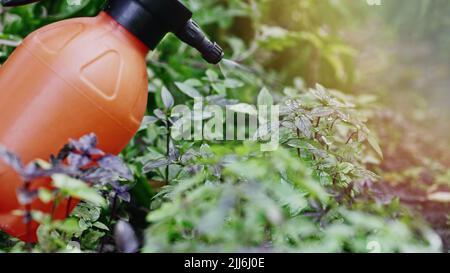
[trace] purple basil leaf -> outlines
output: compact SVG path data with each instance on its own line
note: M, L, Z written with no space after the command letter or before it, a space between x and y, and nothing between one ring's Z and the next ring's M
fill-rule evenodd
M161 97L165 108L167 109L171 109L174 105L175 102L173 96L168 89L164 86L162 89L161 93Z
M70 153L74 152L73 149L74 148L70 146L72 145L67 144L61 149L56 158L55 161L62 161L66 159L70 154Z
M128 192L130 188L128 185L122 185L119 181L115 180L116 181L112 181L108 184L114 189L115 192L120 193L124 192Z
M109 186L111 186L114 192L114 195L117 194L119 198L123 199L129 199L126 195L126 193L128 193L130 189L130 186L128 185L122 185L119 181L115 180L117 181L112 181L108 182ZM127 200L123 200L125 201ZM121 195L123 196L120 196Z
M217 176L215 177L220 178L222 174L222 170L220 166L219 165L215 165L211 168L213 168L213 172L214 176Z
M167 118L166 114L161 110L159 109L155 109L154 111L154 115L159 119L165 121Z
M178 159L180 155L179 151L175 146L172 140L170 140L169 145L169 157L170 161L174 161Z
M22 174L21 174L24 179L24 180L29 181L41 177L46 176L46 171L39 166L36 162L31 162L23 169Z
M121 158L116 156L110 155L108 155L99 160L98 163L100 167L113 172L117 174L119 176L123 178L128 180L132 180L133 176L131 171Z
M171 161L168 159L161 159L159 160L153 160L148 162L144 165L143 170L144 173L149 173L147 172L153 171L153 170L158 168L167 166L171 164Z
M195 159L196 159L197 156L193 150L189 150L183 154L180 159L181 162L186 165Z
M190 165L186 167L186 170L189 174L194 175L198 173L202 170L202 166L198 165Z
M38 195L38 192L36 191L30 191L26 189L22 188L21 188L17 190L17 196L18 200L21 205L29 205L35 201Z
M33 218L31 213L30 211L26 211L22 221L23 221L24 224L28 224L32 222Z
M92 148L96 148L97 144L97 138L95 134L91 133L82 137L78 140L71 140L69 145L79 151L86 152L87 152Z
M99 168L94 168L90 169L85 172L80 176L81 180L96 184L103 183L110 183L110 181L114 181L119 178L118 177L117 175L110 171L105 169Z
M71 167L80 168L84 167L91 163L92 162L90 158L84 155L74 154L76 153L71 153L68 157L68 162Z
M93 133L86 135L82 137L79 139L79 143L83 145L86 149L84 150L88 150L88 148L94 148L96 147L98 142L97 140L97 136Z
M22 172L23 166L21 159L15 154L9 151L4 147L0 145L0 159L3 160L3 161L17 172L20 173Z
M103 156L106 154L103 151L97 148L91 148L87 151L87 155L88 153L91 157L94 156Z
M123 201L129 203L131 200L131 196L129 192L121 192L117 194L117 197Z
M38 178L49 177L53 175L54 174L59 174L57 173L63 174L74 175L78 174L70 171L58 162L53 165L50 166L50 168L44 168L37 162L31 162L24 168L21 174L22 178L26 181L31 181Z
M75 167L71 166L68 166L62 165L60 162L52 167L52 169L47 171L49 177L50 176L54 174L64 174L73 177L78 177L82 175L82 171Z
M61 161L62 160L58 159L59 158L53 155L51 155L50 158L49 162L51 163L49 164L55 165L59 164Z
M135 233L133 229L130 224L124 221L120 220L115 226L114 231L114 237L118 251L122 253L136 253L139 249L139 243Z

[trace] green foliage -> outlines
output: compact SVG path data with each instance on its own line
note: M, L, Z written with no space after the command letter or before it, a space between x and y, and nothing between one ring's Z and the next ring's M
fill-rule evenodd
M440 248L439 240L422 224L415 223L417 229L422 230L419 237L414 236L408 224L409 213L394 209L394 214L389 214L389 206L383 207L367 201L364 206L351 205L360 196L364 181L377 179L376 175L365 169L364 163L369 157L375 160L380 148L358 114L358 98L344 95L336 91L330 92L321 86L307 90L298 82L296 87L286 87L287 98L282 100L281 141L285 147L274 152L261 152L259 144L250 142L243 145L222 143L218 144L192 143L186 149L186 143L178 143L167 137L167 116L151 119L156 122L149 126L143 140L147 146L164 147L168 145L154 145L160 141L168 141L172 143L167 151L153 151L155 159L136 158L141 161L149 160L146 164L151 179L163 180L167 183L154 198L151 211L147 218L151 225L146 233L145 252L176 252L259 251L282 252L286 251L363 252L370 251L371 244L379 244L384 252L409 251L432 251ZM271 103L264 88L258 97L260 103ZM249 105L240 103L235 109L246 113ZM428 247L422 245L423 240L427 241ZM392 242L392 238L397 238L398 244ZM167 102L168 92L164 91ZM174 159L171 154L177 155Z
M4 7L0 7L0 60L1 62L5 61L7 56L12 52L12 47L17 46L26 35L38 28L44 25L68 18L80 16L93 16L99 11L99 7L106 1L102 0L81 0L80 5L70 5L71 1L59 1L47 0L38 3L9 9L6 13Z
M133 229L144 237L142 252L214 252L237 251L300 252L385 252L441 251L441 241L418 216L401 206L396 198L381 198L371 191L371 186L381 182L375 171L385 155L384 141L379 144L377 136L366 123L373 115L374 96L356 96L336 91L351 87L355 76L353 58L355 51L340 36L341 29L351 23L346 19L361 11L359 4L342 5L339 1L325 0L204 1L191 0L186 2L195 13L195 19L215 39L225 46L227 59L219 67L207 66L198 54L170 35L148 56L149 98L148 109L140 130L122 154L135 175L129 184L118 178L119 183L97 184L92 188L80 177L74 178L58 173L53 178L62 195L84 199L67 220L56 221L35 211L33 217L40 222L39 242L33 249L39 252L117 251L134 252L137 245ZM230 107L234 112L252 115L255 110L252 104L280 106L280 149L264 153L260 148L264 142L177 140L171 135L177 116L173 108L183 104L193 109L194 99L204 98L204 106ZM48 1L28 6L0 11L0 58L4 61L18 41L31 31L43 25L69 17L94 15L105 1L84 1L81 6L69 6L67 1ZM0 234L0 249L6 251L23 251L25 246ZM41 189L38 197L44 201L52 200L52 193ZM195 114L194 119L208 121L212 114L206 111L201 115ZM130 192L121 190L123 186L134 187ZM127 238L133 238L127 246Z
M146 217L152 223L146 234L147 238L144 251L153 252L225 252L248 251L277 252L341 252L345 251L360 252L370 251L370 243L375 242L382 246L381 251L389 252L404 251L433 251L439 248L439 239L434 238L431 231L424 229L431 237L426 239L431 245L424 248L418 237L413 236L407 225L397 220L376 216L363 212L351 211L339 205L320 185L309 168L285 148L269 154L261 154L252 144L230 148L222 146L201 147L209 152L208 165L200 158L202 169L195 177L173 180L170 186L164 188L154 201L162 203ZM214 167L219 170L213 175L208 169Z
M443 56L445 56L448 62L450 56L447 50L450 45L449 31L450 23L447 16L450 11L450 3L445 0L391 0L385 2L385 19L395 25L401 35L405 39L428 43Z

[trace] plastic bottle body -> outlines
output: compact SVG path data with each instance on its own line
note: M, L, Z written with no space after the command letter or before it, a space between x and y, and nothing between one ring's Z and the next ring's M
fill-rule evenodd
M56 154L70 138L77 138L92 132L97 134L100 148L109 153L118 154L127 144L137 131L146 109L148 84L145 57L149 49L105 13L101 13L98 17L73 19L60 22L42 28L28 36L22 45L16 49L5 64L0 69L0 144L19 155L26 164L35 159L48 159L51 154ZM17 200L16 193L22 182L16 173L0 161L0 228L12 235L26 240L26 228L21 217L12 215L14 210L23 209ZM31 208L50 212L53 205L35 202ZM64 218L66 204L61 203L55 211L56 218ZM38 181L33 183L33 187L48 185L50 181ZM35 230L38 225L34 222L32 241L36 241Z

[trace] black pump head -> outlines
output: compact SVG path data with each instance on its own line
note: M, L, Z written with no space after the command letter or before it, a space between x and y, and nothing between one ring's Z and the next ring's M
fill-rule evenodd
M105 11L120 24L133 34L150 48L155 48L168 32L173 32L179 39L198 50L206 61L213 64L217 64L223 59L224 53L222 48L214 42L209 40L198 25L192 19L192 12L178 0L108 0ZM41 0L0 0L1 4L5 6L18 6L40 1Z
M209 40L198 25L192 19L192 12L178 0L109 0L105 9L105 11L113 17L117 21L145 43L149 48L155 48L168 32L173 32L179 39L198 50L206 61L213 64L219 63L222 59L224 54L222 48L215 43Z

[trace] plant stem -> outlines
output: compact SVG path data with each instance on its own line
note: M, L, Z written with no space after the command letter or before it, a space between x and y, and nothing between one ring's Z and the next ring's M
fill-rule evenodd
M336 172L333 177L333 178L332 182L334 187L336 187L337 183L337 177L338 173Z
M321 119L319 116L315 125L315 128L318 128L320 124ZM317 138L318 132L316 131L314 135L314 138L318 139Z
M66 214L65 216L67 219L70 215L70 212L73 200L72 196L71 198L70 196L67 202L66 210Z
M335 124L339 118L335 118L331 124L330 129L330 131L332 131L334 127Z
M111 225L112 221L116 218L117 211L117 207L118 195L119 194L115 193L113 200L111 211L111 218L110 216L108 225Z
M26 205L26 210L25 214L26 222L26 235L27 241L26 248L28 252L30 252L32 251L31 238L32 229L31 224L32 226L32 222L31 217L32 219L31 210L31 205Z
M50 218L51 216L51 221L55 220L54 219L57 206L57 205L59 202L59 193L55 192L54 193L54 199L52 205L51 213Z
M111 209L111 215L109 218L108 223L108 227L110 227L112 223L112 221L116 218L117 212L117 208L118 194L116 193L115 192L114 196ZM103 253L107 236L105 236L101 239L101 243L99 251L101 253Z
M346 144L346 145L350 143L350 142L353 138L354 136L358 134L358 131L354 132L353 132L348 139L345 144Z
M301 158L301 150L299 146L297 149L297 153L300 160ZM299 139L300 139L300 130L297 128L296 132Z
M170 142L171 138L170 134L171 134L170 122L169 118L167 118L166 125L167 130L166 143L166 156L170 161ZM166 166L165 173L165 182L167 186L169 183L169 168L170 164Z
M29 253L30 252L32 251L31 238L32 234L32 218L31 209L32 211L31 203L25 205L25 212L24 219L26 226L26 241L27 239L26 248ZM25 191L29 192L30 191L31 183L30 181L24 181L24 187Z

